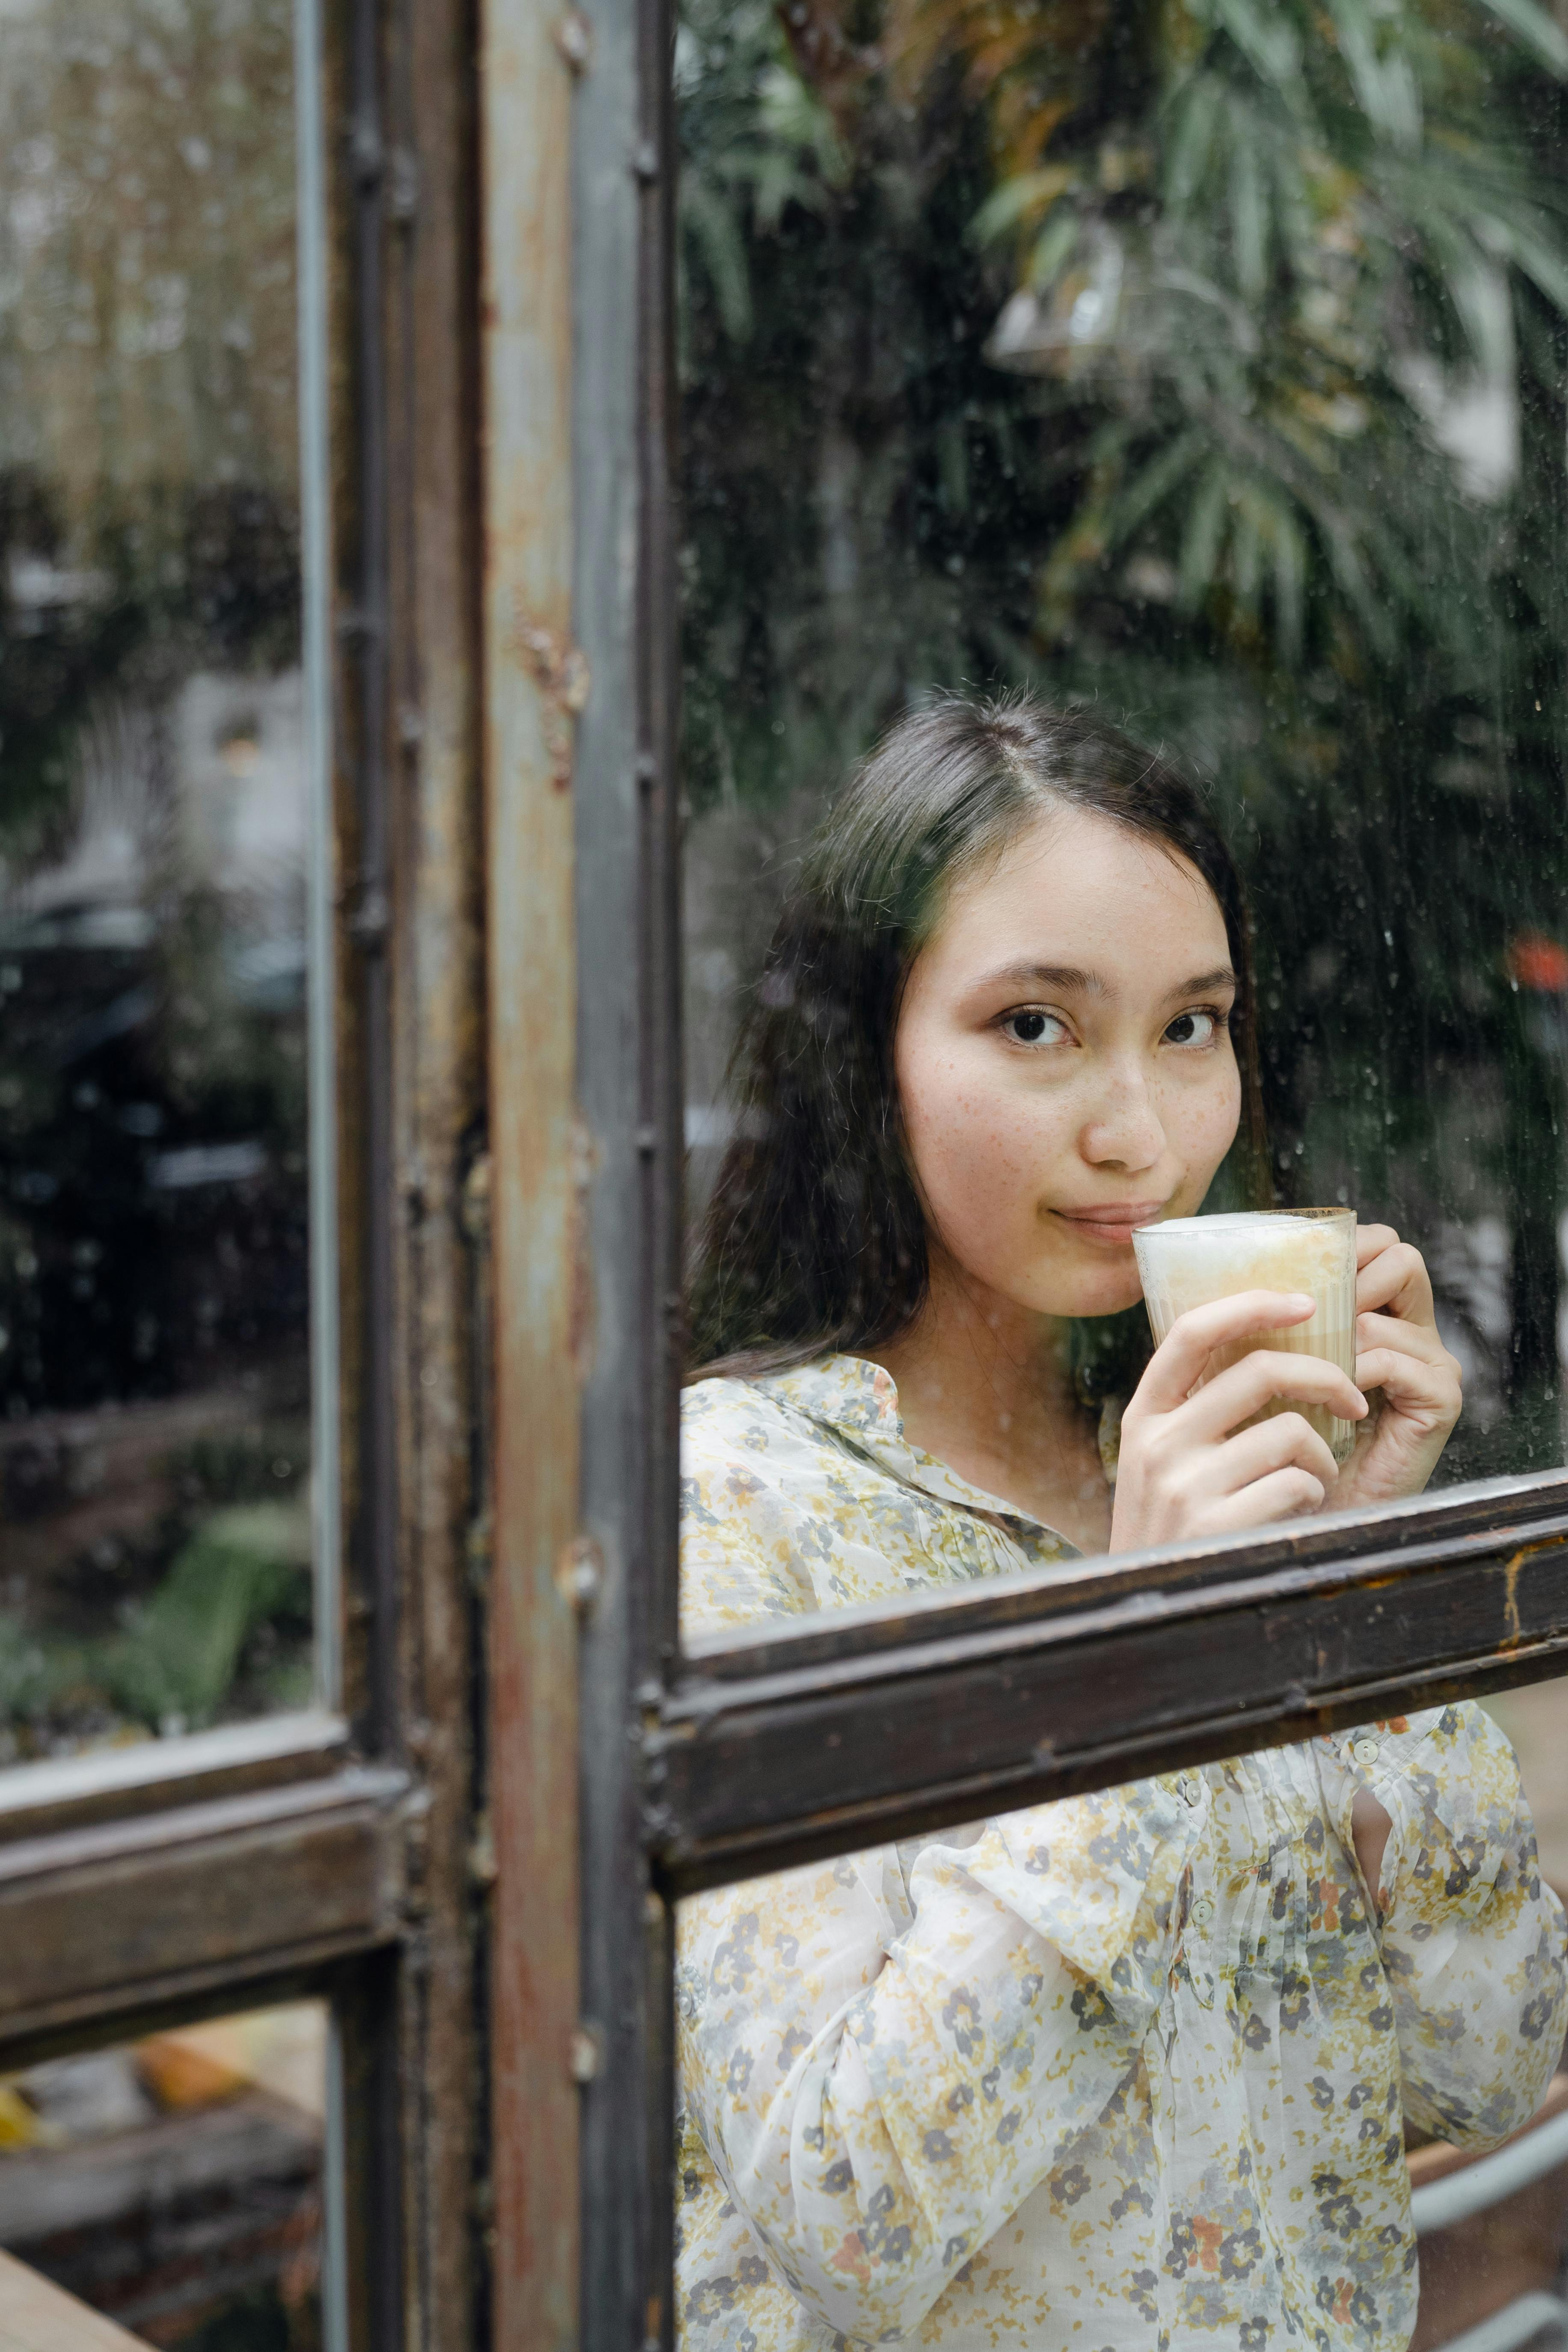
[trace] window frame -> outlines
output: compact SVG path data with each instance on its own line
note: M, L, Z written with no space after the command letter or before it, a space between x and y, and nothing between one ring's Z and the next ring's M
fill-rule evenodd
M288 1994L331 2000L341 2042L345 2330L350 2346L650 2347L671 2340L673 1917L680 1894L789 1861L1278 1739L1426 1699L1538 1679L1568 1656L1568 1470L1297 1530L938 1598L919 1607L679 1649L677 1628L681 1128L670 0L323 0L321 37L331 490L318 642L332 687L335 1019L342 1453L342 1692L333 1710L0 1777L0 1911L50 1930L49 1961L0 1974L0 2066ZM1112 1737L1083 1707L1091 1667L1129 1694ZM837 1799L824 1757L863 1783L853 1804ZM934 1697L952 1737L929 1738Z
M488 0L482 25L487 743L497 1458L490 1721L500 1865L493 1925L492 2120L498 2183L494 2340L616 2351L671 2342L673 1906L684 1892L1025 1802L1285 1740L1400 1708L1542 1678L1568 1666L1568 1470L1501 1481L1268 1536L1135 1556L1114 1570L1042 1578L679 1650L676 1612L681 1136L673 355L672 0L615 0L560 16L533 0ZM1115 1674L1121 1700L1111 1727L1093 1724L1085 1690Z
M673 1896L864 1845L1533 1681L1568 1672L1568 1470L1491 1481L1260 1536L1137 1552L933 1595L902 1610L858 1609L773 1630L756 1642L713 1638L692 1646L645 1743L656 1874ZM1108 1725L1102 1694L1113 1687L1118 1700Z
M317 1430L335 1415L340 1443L317 1493L321 1703L301 1713L0 1773L0 1909L10 1924L0 1984L0 2070L280 2000L321 1999L333 2017L326 2160L327 2343L332 2352L374 2352L395 2342L468 2348L483 2331L488 2210L481 2027L489 1863L474 1696L483 1623L487 1260L479 715L475 80L470 12L454 0L294 0L300 180L305 648L326 863L311 903L314 1138L311 1174Z

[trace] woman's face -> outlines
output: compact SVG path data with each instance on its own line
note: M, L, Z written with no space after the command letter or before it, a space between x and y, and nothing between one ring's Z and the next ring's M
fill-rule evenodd
M1241 1084L1226 1024L1237 990L1222 909L1196 869L1152 843L1097 815L1067 809L1047 814L1015 840L998 861L955 884L937 929L909 972L894 1043L895 1069L913 1168L937 1250L998 1302L1060 1318L1099 1315L1130 1307L1141 1295L1131 1231L1153 1218L1195 1213L1238 1128Z

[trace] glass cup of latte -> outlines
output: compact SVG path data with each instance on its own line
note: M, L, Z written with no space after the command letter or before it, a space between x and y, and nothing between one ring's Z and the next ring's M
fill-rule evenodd
M1329 1360L1353 1379L1355 1360L1356 1213L1347 1208L1228 1213L1173 1219L1137 1229L1132 1236L1153 1337L1161 1343L1179 1316L1213 1301L1254 1288L1306 1294L1316 1302L1311 1318L1289 1328L1259 1331L1215 1350L1206 1380L1257 1349L1309 1354ZM1357 1425L1320 1408L1279 1398L1254 1419L1298 1411L1327 1443L1342 1466L1352 1453Z

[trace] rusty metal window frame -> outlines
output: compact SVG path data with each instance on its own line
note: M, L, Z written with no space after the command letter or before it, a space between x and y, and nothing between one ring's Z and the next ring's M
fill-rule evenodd
M693 1647L660 1700L658 1727L645 1737L649 1847L661 1882L675 1894L1008 1809L1568 1672L1568 1472L1489 1481L1359 1515L1343 1514L1271 1535L1138 1553L923 1600L917 1607L773 1629L752 1643L710 1640Z
M338 1213L335 865L333 855L331 599L331 532L328 249L321 0L294 0L301 612L301 656L308 804L313 846L307 883L307 1013L312 1513L316 1701L320 1709L334 1713L342 1706L340 1433L336 1403L341 1364Z
M1436 1700L1539 1679L1568 1668L1568 1470L1479 1486L1269 1536L1135 1556L1057 1574L679 1648L676 1588L680 1135L673 436L671 0L489 1L481 21L486 730L496 1429L489 1727L498 1875L492 1913L495 2340L623 2352L671 2340L671 1967L674 1908L681 1895L805 1859Z

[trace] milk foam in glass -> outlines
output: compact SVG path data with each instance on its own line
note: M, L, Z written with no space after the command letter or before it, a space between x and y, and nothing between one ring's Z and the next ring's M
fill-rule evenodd
M1133 1242L1154 1339L1161 1343L1178 1317L1194 1308L1251 1289L1303 1293L1316 1301L1312 1318L1291 1328L1259 1331L1215 1350L1206 1380L1258 1349L1313 1355L1329 1360L1353 1379L1355 1354L1356 1213L1349 1208L1229 1213L1173 1219L1135 1230ZM1341 1465L1350 1457L1357 1425L1315 1406L1278 1398L1253 1419L1298 1411L1328 1444Z

